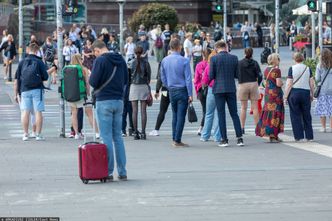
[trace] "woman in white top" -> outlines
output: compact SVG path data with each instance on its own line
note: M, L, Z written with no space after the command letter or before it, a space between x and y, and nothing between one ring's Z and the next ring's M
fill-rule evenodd
M69 65L71 61L71 57L74 55L79 53L78 49L77 48L73 43L71 39L67 39L65 47L63 49L63 55L65 59L64 58L65 62L65 65Z
M183 45L185 54L185 56L183 57L188 58L190 59L188 60L191 60L192 54L192 48L193 46L191 41L192 39L192 34L193 33L189 32L187 33L186 34L186 40L185 40Z
M296 64L292 66L289 70L286 89L285 98L289 105L291 122L295 141L300 141L305 138L309 141L313 140L313 133L311 112L311 103L313 99L314 81L312 73L309 67L302 63L305 59L301 53L295 53L293 58Z
M201 44L200 45L200 40L198 39L197 38L194 42L195 46L194 46L192 51L193 55L193 64L194 72L195 72L197 64L202 61L202 48L203 48Z
M133 44L133 38L134 37L130 36L126 39L126 45L125 43L124 49L126 57L126 61L127 63L131 60L135 58L135 48L136 46L134 42Z

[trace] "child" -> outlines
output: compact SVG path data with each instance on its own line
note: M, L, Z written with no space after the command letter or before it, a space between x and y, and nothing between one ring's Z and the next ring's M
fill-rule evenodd
M193 52L192 50L193 56L193 64L194 72L195 72L197 64L202 61L202 45L200 44L200 40L198 39L197 38L194 42L195 46L193 48Z

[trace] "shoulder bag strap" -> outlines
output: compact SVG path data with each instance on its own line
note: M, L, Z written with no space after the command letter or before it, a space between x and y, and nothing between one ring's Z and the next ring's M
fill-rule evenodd
M114 77L117 69L117 66L114 66L112 74L108 80L101 86L97 89L96 90L95 89L93 93L96 94L98 93L109 84Z
M272 67L267 76L265 82L265 88L267 84L267 81L274 68L275 67Z
M293 86L300 80L306 71L308 67L307 65L304 70L300 76L300 77L297 78L296 81L293 82Z
M329 74L329 73L331 69L332 68L329 68L323 80L320 84L320 86L322 86L326 79Z

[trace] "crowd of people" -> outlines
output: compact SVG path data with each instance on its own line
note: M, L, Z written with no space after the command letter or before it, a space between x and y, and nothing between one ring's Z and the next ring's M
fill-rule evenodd
M249 99L250 100L257 136L268 137L271 143L283 142L278 135L284 131L285 104L289 104L291 121L295 140L299 142L305 140L310 141L314 140L310 110L315 88L315 80L321 85L314 114L321 118L322 127L321 132L332 132L332 52L326 49L322 50L315 78L312 74L312 70L303 63L304 59L301 53L294 53L294 64L289 70L287 82L282 81L280 68L280 56L274 52L268 58L268 67L262 72L257 61L253 60L253 50L248 43L246 37L248 30L243 28L244 51L245 57L239 61L238 57L230 53L230 41L214 41L211 37L211 33L202 32L198 35L188 32L183 28L177 33L173 33L167 23L162 30L161 25L157 25L148 33L142 24L136 35L127 37L124 47L124 55L120 54L121 49L116 39L116 35L104 28L98 36L91 26L79 27L74 23L69 32L64 32L65 45L62 52L57 52L57 32L47 38L42 45L33 35L27 47L27 55L19 64L15 77L15 95L22 111L23 141L30 139L29 128L29 120L31 116L36 140L44 140L41 132L43 119L42 114L45 108L43 91L56 83L57 58L62 55L66 65L79 65L82 69L87 91L86 98L90 98L91 92L90 88L101 89L95 94L97 122L93 122L91 108L86 110L90 124L95 126L97 135L109 147L109 174L114 172L113 145L116 151L116 159L120 176L126 177L126 160L123 136L133 136L135 140L146 139L147 107L151 105L152 95L156 99L160 99L160 109L154 130L149 133L150 136L159 136L159 132L169 106L172 106L172 146L177 147L185 147L190 145L183 143L182 138L188 106L193 100L194 90L201 105L203 114L198 133L201 141L206 142L212 137L222 148L229 145L226 121L226 102L234 126L237 146L244 146L245 123ZM84 136L81 131L83 126L83 101L69 103L72 114L72 131L69 136L79 140ZM6 68L16 55L15 45L11 34L5 33L1 44L4 54ZM157 70L151 70L149 59L152 49L159 65ZM151 95L151 76L153 71L157 71L156 93ZM260 95L259 91L264 91L264 106L260 108ZM141 114L141 131L138 125L138 110ZM239 117L237 101L241 101L241 112ZM284 94L283 86L286 82L286 88ZM329 118L330 123L329 128L326 124ZM194 73L190 70L192 65Z

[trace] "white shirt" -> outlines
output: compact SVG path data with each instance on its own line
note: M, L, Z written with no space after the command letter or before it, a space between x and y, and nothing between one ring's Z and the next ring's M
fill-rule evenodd
M135 56L135 47L137 46L133 43L126 43L124 47L127 51L126 52L126 60L128 63L128 59L131 57Z
M63 54L65 57L65 61L71 61L71 56L75 54L79 53L77 48L75 48L77 47L73 45L71 46L65 46L63 49Z
M189 58L191 57L192 51L193 46L190 40L186 39L184 42L183 47L184 47L185 55L184 57ZM188 54L186 49L188 49L189 53Z
M202 46L200 45L195 45L193 48L193 56L202 56Z

